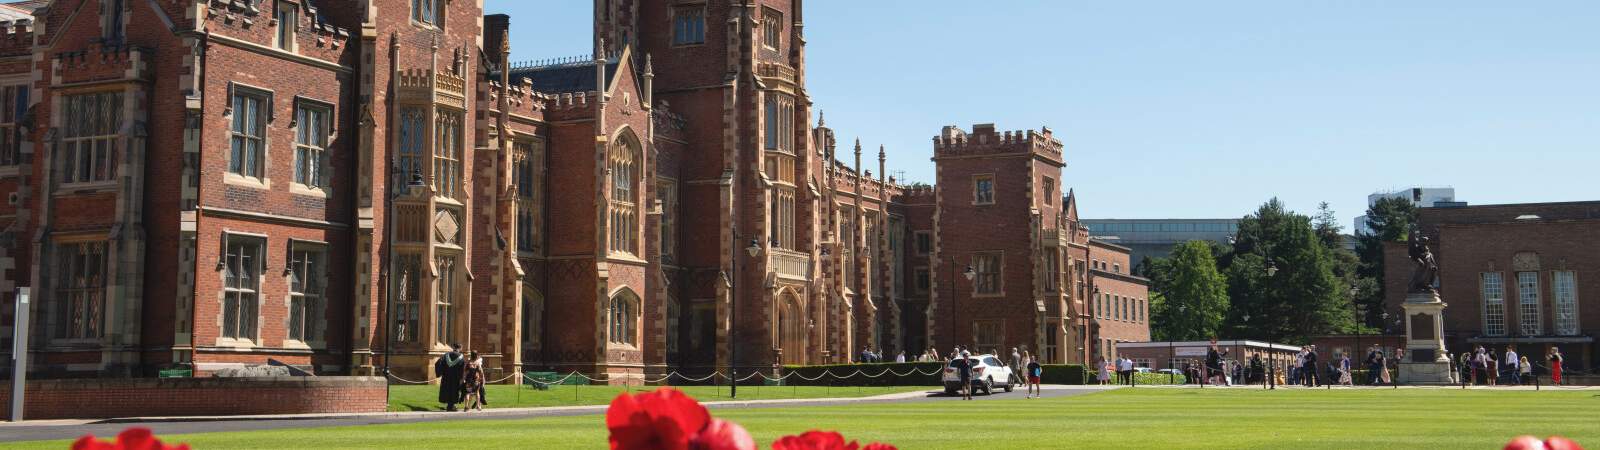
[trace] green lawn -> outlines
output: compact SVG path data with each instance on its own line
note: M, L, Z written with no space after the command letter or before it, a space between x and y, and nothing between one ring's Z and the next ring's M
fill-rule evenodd
M715 415L743 424L764 447L777 437L816 428L838 430L851 439L885 441L906 449L1034 448L1296 448L1362 449L1367 448L1498 448L1516 434L1566 435L1592 447L1600 446L1600 395L1593 391L1507 391L1436 389L1281 390L1137 388L1079 396L1028 400L1014 394L1003 400L965 402L954 400L892 404L712 411ZM606 448L606 433L601 415L499 421L464 421L335 428L164 436L170 442L188 442L198 448L496 448ZM65 442L23 444L17 448L64 448Z
M658 389L654 386L639 386L563 385L551 386L549 390L539 390L511 385L491 385L487 388L489 403L487 408L537 407L558 406L599 405L609 404L619 393ZM781 387L765 386L740 386L737 400L815 398L837 398L867 396L913 391L930 391L938 388L924 386L894 387L860 387L792 386ZM443 409L443 405L437 402L438 387L431 385L396 385L391 387L389 411L435 411ZM677 388L702 401L731 400L728 386L685 386Z

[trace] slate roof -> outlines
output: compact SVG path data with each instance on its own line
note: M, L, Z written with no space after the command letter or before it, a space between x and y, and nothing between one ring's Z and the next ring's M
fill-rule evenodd
M530 79L533 90L550 94L572 93L594 91L597 87L595 73L595 61L583 61L579 62L564 63L525 67L513 67L509 76L513 85L521 84L523 79ZM605 76L608 81L615 80L620 60L614 56L604 62L606 72Z

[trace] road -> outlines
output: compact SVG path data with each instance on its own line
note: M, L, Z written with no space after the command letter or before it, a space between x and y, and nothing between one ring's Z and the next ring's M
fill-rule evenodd
M31 421L20 423L0 423L0 442L73 439L88 433L108 439L127 427L149 427L159 436L179 434L301 428L331 427L460 420L495 420L603 414L607 405L508 409L492 409L479 412L399 412L343 415L317 414L269 416L232 416L212 417ZM727 401L703 402L710 409L739 409L946 401L963 401L958 397L945 396L942 391L899 393L857 398ZM1047 398L1087 394L1116 388L1089 386L1043 386L1042 396ZM1012 393L1001 392L991 396L974 395L974 401L985 401L1023 398L1024 392L1020 390Z

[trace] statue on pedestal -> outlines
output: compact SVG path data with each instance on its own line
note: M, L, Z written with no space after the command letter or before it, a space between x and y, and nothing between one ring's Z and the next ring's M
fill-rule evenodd
M1410 282L1409 293L1421 293L1430 294L1435 293L1434 283L1437 278L1439 268L1435 259L1428 246L1430 242L1429 238L1421 235L1420 231L1413 225L1409 235L1409 256L1416 266Z

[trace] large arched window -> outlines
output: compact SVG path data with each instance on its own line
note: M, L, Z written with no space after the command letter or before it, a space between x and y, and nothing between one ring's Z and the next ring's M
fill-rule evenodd
M609 324L608 341L614 344L636 345L640 304L639 299L630 289L624 289L611 296L609 307Z
M638 140L631 131L626 131L613 142L609 151L608 166L612 188L610 207L609 245L610 251L638 255L638 232L639 214L638 201L641 172L641 147Z

